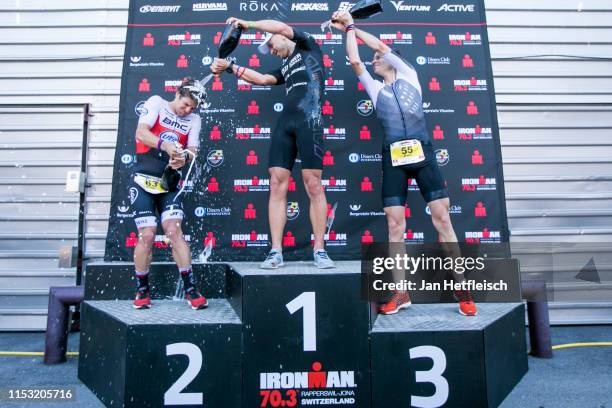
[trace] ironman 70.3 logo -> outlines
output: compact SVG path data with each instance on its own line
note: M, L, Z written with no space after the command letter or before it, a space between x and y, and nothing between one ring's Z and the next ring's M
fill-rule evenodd
M321 362L315 361L311 367L312 371L296 372L282 372L260 373L260 390L261 402L260 407L299 407L303 406L354 405L356 401L355 394L356 384L354 371L323 371Z

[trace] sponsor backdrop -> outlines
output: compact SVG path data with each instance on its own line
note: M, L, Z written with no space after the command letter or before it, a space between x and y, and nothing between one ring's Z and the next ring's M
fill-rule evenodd
M135 161L135 128L145 100L155 94L171 101L184 76L201 78L208 74L227 17L236 16L251 20L269 18L280 19L314 35L324 52L326 76L323 112L326 139L323 182L329 204L327 248L334 259L359 259L361 244L386 241L386 223L381 204L381 129L368 97L347 62L343 35L336 31L321 32L320 25L335 9L351 7L349 2L260 1L186 2L131 0L121 91L119 127L106 254L106 260L131 260L137 237L131 204L135 198L128 185ZM459 240L471 243L491 243L509 241L503 186L502 165L484 7L482 0L464 2L383 0L384 14L357 23L397 50L416 68L423 91L423 106L439 164L450 190L452 218ZM284 107L284 86L268 87L252 86L226 74L207 83L209 98L201 108L202 124L200 155L183 197L186 217L183 227L196 259L205 259L212 248L211 260L259 260L270 247L267 213L269 182L267 167L270 135ZM288 219L283 241L286 259L310 258L311 234L308 203L297 162L289 188L287 209ZM435 242L438 238L415 182L410 180L407 208L407 243ZM250 30L244 33L239 46L232 56L238 63L265 72L279 67L280 59L256 54L265 33ZM171 259L171 251L160 230L153 253L156 260ZM361 45L361 57L369 65L373 52Z

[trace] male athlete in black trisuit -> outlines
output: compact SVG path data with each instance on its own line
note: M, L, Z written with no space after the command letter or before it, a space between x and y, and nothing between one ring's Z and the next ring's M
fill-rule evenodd
M321 183L323 150L323 128L321 112L321 102L324 86L324 78L322 53L316 41L307 33L299 31L281 22L273 20L245 21L232 17L226 21L246 29L255 29L269 33L258 50L264 54L271 54L283 59L281 67L267 74L262 74L258 72L221 59L215 60L211 67L212 72L216 74L227 71L252 84L265 85L285 85L287 99L281 116L271 138L269 161L270 185L269 218L272 240L272 248L261 268L274 269L283 265L282 250L282 237L286 219L286 200L289 178L298 152L300 157L305 188L310 200L310 217L315 238L313 255L315 264L318 268L333 268L334 264L324 249L324 236L326 225L327 202Z

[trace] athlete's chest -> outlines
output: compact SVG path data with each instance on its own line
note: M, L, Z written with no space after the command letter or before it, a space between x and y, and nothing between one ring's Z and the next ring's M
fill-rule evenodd
M162 109L159 114L158 119L156 124L156 128L161 131L168 131L176 133L178 135L187 135L190 131L192 127L193 123L189 117L186 118L180 117L167 109Z

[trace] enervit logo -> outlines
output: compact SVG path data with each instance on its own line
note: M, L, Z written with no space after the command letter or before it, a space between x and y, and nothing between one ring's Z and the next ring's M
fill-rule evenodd
M122 163L125 164L130 164L133 160L133 159L132 155L126 154L124 154L121 158Z
M279 11L278 6L276 2L264 2L252 0L248 2L241 2L239 5L239 10L242 11L258 12L269 11Z
M148 110L144 107L145 103L145 101L141 101L137 103L135 107L135 112L138 117L143 116L147 114L148 114Z
M373 110L374 110L373 105L371 100L362 100L357 103L356 109L357 107L357 112L362 116L368 116L372 114Z
M398 11L411 11L426 12L430 11L431 6L419 5L411 5L405 4L405 1L401 0L400 1L392 0L391 1L397 12Z
M297 202L287 202L287 208L286 212L288 221L289 220L293 220L297 219L300 213L299 203Z
M293 11L329 11L329 7L328 3L293 3L291 9Z
M438 165L443 166L449 163L450 158L449 153L447 149L436 149L435 152L436 158Z
M451 4L445 3L437 9L437 11L448 12L474 12L475 10L475 5L473 4Z
M284 108L284 105L281 103L275 103L273 107L275 112L282 112Z
M355 163L359 162L359 155L356 153L351 153L349 156L349 160L351 163Z
M180 5L174 5L170 6L162 5L154 5L156 6L148 5L144 5L139 8L140 13L175 13L179 11L181 7Z
M211 3L197 3L193 4L193 11L226 11L228 10L227 5L226 3L213 2Z
M224 155L222 150L211 150L208 154L207 158L207 162L210 166L214 167L218 167L219 166L223 163L224 159Z

